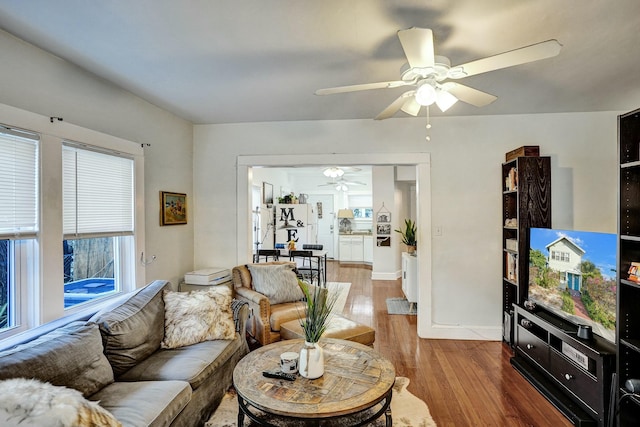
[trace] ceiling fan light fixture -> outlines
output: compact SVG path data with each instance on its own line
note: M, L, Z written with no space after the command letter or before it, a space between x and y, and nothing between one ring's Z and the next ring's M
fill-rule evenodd
M332 178L335 178L340 177L344 175L344 171L341 168L337 167L328 167L330 168L326 168L323 172L324 176Z
M335 187L337 191L348 191L348 186L343 183L337 183L339 184Z
M439 108L442 112L446 111L455 104L458 100L454 95L447 91L443 89L438 89L436 92L436 103Z
M433 104L436 100L436 90L432 85L430 81L423 81L416 91L415 98L418 103L423 106L428 106Z

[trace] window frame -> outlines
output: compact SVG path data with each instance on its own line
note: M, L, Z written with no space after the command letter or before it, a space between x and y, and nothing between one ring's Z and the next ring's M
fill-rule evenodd
M64 122L51 123L48 117L0 104L0 123L40 134L39 159L39 231L33 243L36 255L28 257L19 267L21 281L28 284L19 289L20 305L25 313L20 326L0 333L0 340L3 344L18 340L33 328L63 319L83 318L122 293L141 287L146 283L144 269L136 254L144 254L145 230L144 200L144 151L140 144ZM124 278L120 293L73 307L64 310L63 259L62 242L64 238L62 227L62 146L65 140L82 141L90 146L123 153L132 157L134 161L134 233L129 246L121 251L130 258L130 272L128 277Z

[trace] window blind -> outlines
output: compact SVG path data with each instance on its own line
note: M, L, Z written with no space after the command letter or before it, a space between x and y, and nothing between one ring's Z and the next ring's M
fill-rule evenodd
M39 135L15 129L11 129L0 126L0 238L15 238L34 237L38 230L38 147Z
M134 163L132 159L120 155L107 153L76 146L72 143L65 143L63 150L63 230L65 239L106 235L133 235L134 227Z

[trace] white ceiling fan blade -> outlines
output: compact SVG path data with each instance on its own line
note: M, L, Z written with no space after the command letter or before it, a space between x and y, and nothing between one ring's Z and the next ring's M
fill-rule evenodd
M393 88L408 85L414 84L416 81L405 81L402 80L398 81L392 81L372 83L352 85L328 88L320 89L316 90L315 93L317 95L326 95L340 93L359 91L375 89Z
M422 106L417 102L414 95L411 96L405 101L401 108L402 111L413 116L417 116L419 113Z
M409 64L413 68L425 68L434 66L434 58L433 35L433 30L421 28L413 27L409 29L398 31L398 36Z
M548 58L558 55L562 46L557 40L552 39L525 47L506 52L460 65L452 68L452 72L449 78L461 78L500 69ZM458 72L461 68L463 72Z
M461 84L452 82L448 82L442 87L447 91L463 102L479 107L485 106L495 101L498 97Z
M414 91L409 91L402 94L373 119L376 120L381 120L386 119L392 117L395 113L401 109L406 100L406 97Z

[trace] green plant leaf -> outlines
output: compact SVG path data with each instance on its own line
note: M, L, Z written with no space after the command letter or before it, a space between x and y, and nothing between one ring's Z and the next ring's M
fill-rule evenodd
M338 298L338 293L329 295L328 290L319 286L310 285L302 280L298 279L298 283L305 296L306 302L304 315L300 317L300 324L304 333L305 341L313 343L318 342L323 333L324 333L332 315L333 308Z
M403 243L409 246L416 246L417 244L416 236L417 228L416 223L409 219L405 219L405 226L404 230L396 229L395 232L401 234Z

